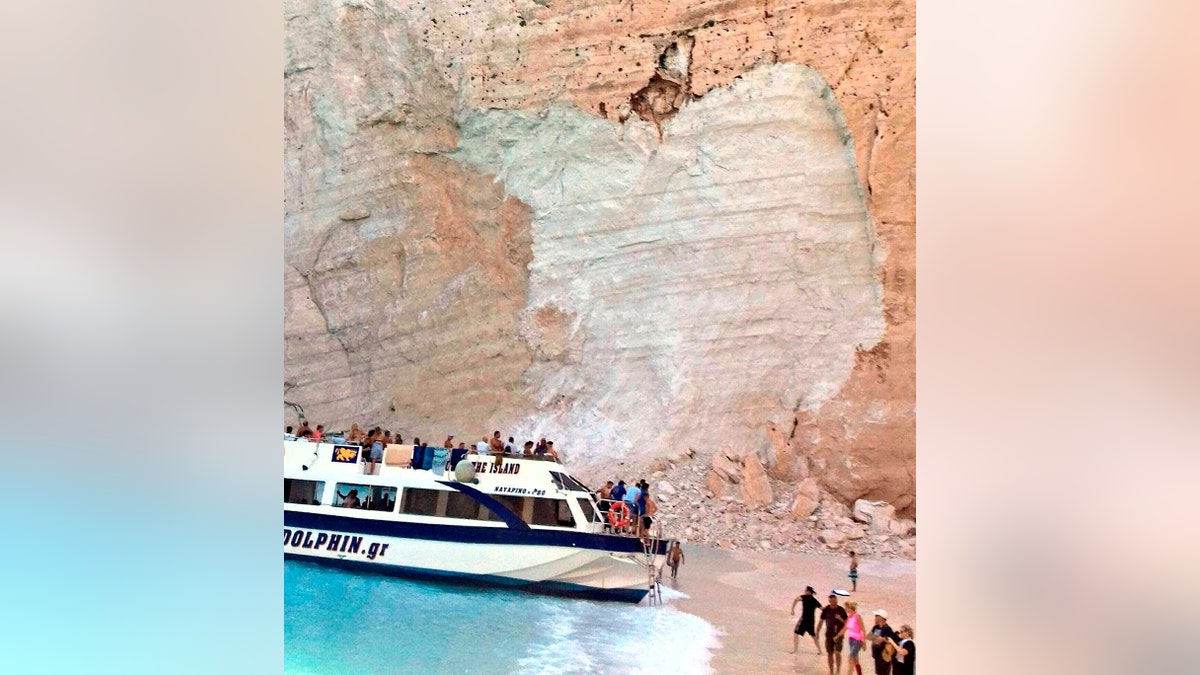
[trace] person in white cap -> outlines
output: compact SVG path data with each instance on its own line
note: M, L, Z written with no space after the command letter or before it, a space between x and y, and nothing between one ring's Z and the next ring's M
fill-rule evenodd
M891 675L894 647L888 643L895 640L898 636L887 623L888 614L884 609L877 609L874 613L874 626L871 631L872 653L876 675Z

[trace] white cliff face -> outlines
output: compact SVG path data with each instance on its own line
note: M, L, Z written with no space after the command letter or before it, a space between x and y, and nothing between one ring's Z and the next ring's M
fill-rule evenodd
M688 102L658 129L635 118L622 125L564 105L537 112L488 110L459 116L459 146L450 156L482 173L494 174L507 192L532 208L532 251L526 301L516 329L534 357L522 376L533 406L513 422L515 433L559 439L573 460L659 453L664 445L733 443L768 453L767 423L789 424L794 411L816 409L840 390L854 366L856 350L873 348L885 332L877 264L882 257L858 181L853 145L839 108L822 76L805 66L777 64L753 69L729 86Z

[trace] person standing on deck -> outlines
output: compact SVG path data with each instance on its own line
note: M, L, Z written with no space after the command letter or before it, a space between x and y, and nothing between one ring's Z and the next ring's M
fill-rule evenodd
M623 501L627 491L627 489L624 481L620 480L617 485L610 490L610 497L613 502Z
M499 466L502 464L504 451L503 444L500 436L500 432L497 429L490 440L489 438L489 452L495 456L495 465Z
M801 616L794 629L792 654L797 653L799 638L806 634L811 635L818 654L822 654L818 640L815 622L816 610L821 609L822 605L815 597L815 589L811 586L807 586L804 593L796 597L791 608L791 615L795 615L796 604L801 604Z

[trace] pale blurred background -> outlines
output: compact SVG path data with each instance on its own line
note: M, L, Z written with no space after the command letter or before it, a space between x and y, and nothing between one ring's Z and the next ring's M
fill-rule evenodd
M282 665L277 445L282 381L282 15L276 3L67 3L6 5L0 14L0 252L0 366L8 504L0 518L8 540L0 589L8 608L0 649L19 672L190 672L264 672ZM1200 471L1200 274L1197 270L1196 137L1191 119L1198 94L1195 3L1071 2L990 3L923 0L918 9L919 362L918 483L921 505L917 634L924 673L1192 671L1186 616L1200 599L1194 495Z

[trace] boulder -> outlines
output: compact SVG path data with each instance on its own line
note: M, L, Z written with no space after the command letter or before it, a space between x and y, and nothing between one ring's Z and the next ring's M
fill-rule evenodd
M740 495L742 503L753 509L761 508L770 504L774 501L773 492L764 468L756 453L749 453L744 457L743 474Z
M818 540L822 543L831 548L839 548L845 541L845 535L836 530L823 530L818 533Z
M735 454L732 460L725 450L714 455L711 467L707 477L707 486L715 497L724 498L731 495L735 486L742 481L742 469L739 457Z
M674 495L678 492L668 481L663 480L656 483L656 493L660 495Z
M869 524L875 519L877 511L881 513L886 528L886 522L894 517L895 508L883 501L874 502L863 499L859 499L855 501L852 513L852 517L859 522Z
M791 506L791 511L794 517L798 519L809 517L815 512L819 504L820 495L818 486L815 479L810 478L803 481L799 486L797 494Z

